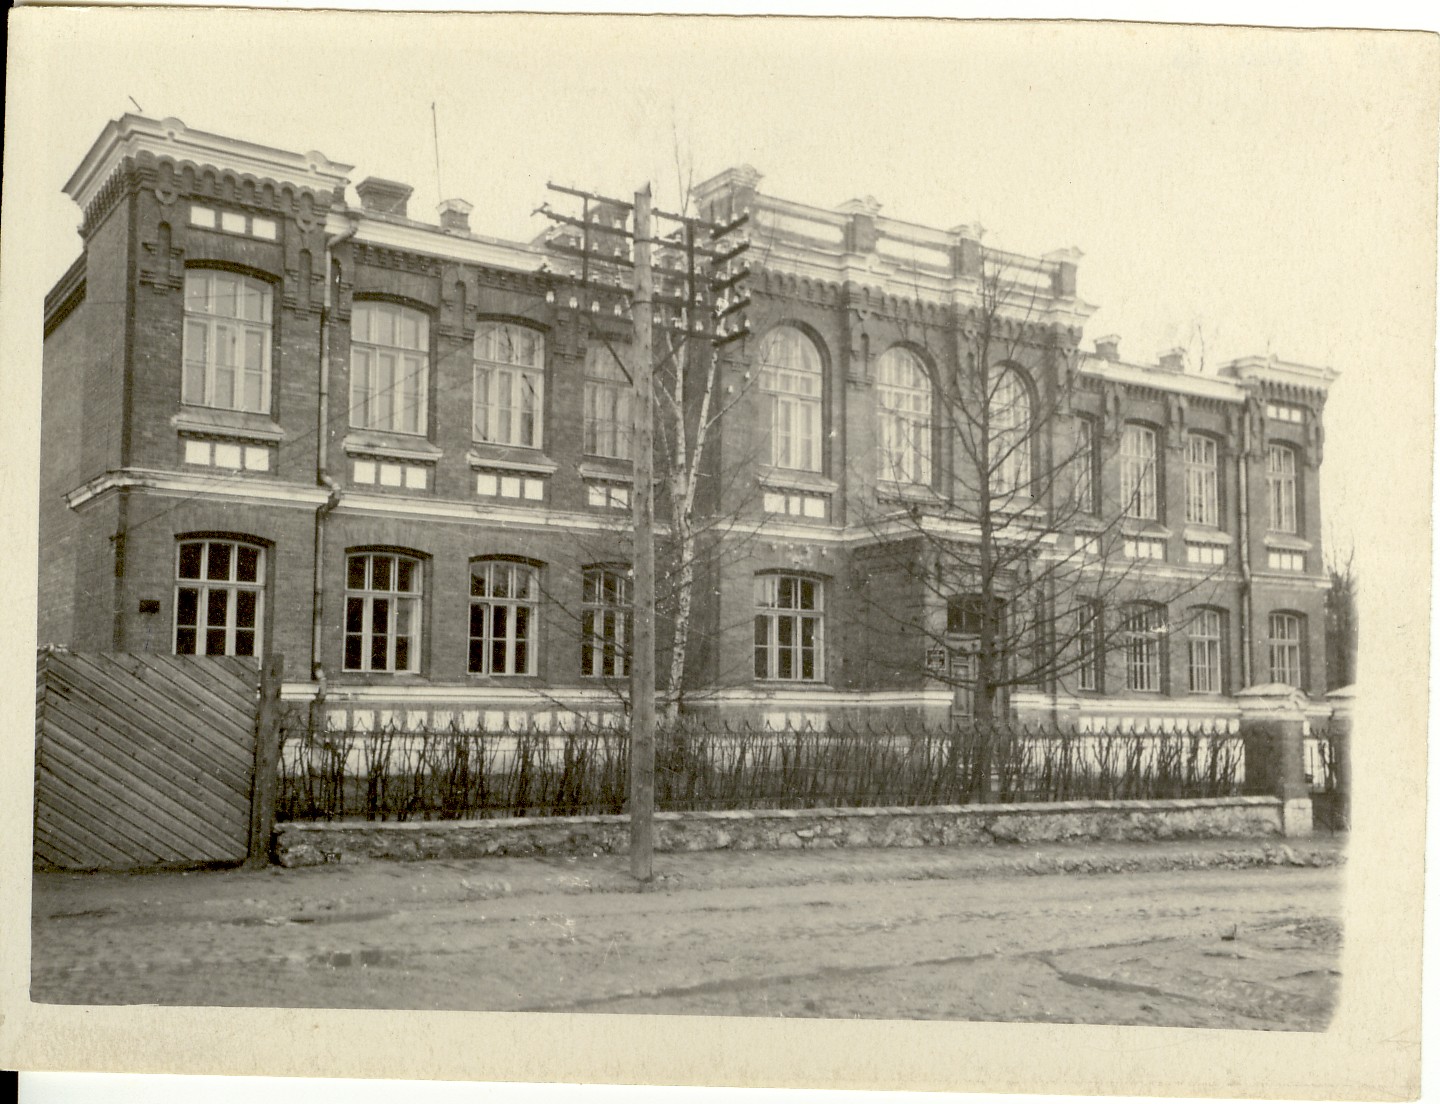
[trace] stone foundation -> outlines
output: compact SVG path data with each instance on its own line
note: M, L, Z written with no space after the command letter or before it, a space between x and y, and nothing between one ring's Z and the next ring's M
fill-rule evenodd
M1095 801L996 805L656 813L653 840L657 852L723 850L952 846L1071 841L1138 841L1282 835L1282 802L1269 796L1151 801ZM622 815L406 822L282 822L276 826L276 857L284 867L373 860L467 859L496 855L576 855L627 851L629 843L628 819Z

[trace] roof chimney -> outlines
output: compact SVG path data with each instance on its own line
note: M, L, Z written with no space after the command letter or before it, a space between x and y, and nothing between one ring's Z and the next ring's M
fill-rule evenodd
M1111 334L1095 338L1095 348L1097 356L1107 361L1114 362L1119 361L1119 336Z
M1175 347L1159 355L1159 368L1164 371L1180 373L1185 371L1186 350L1182 347Z
M469 233L469 215L474 206L461 198L451 198L440 203L438 209L440 227L446 231L464 233Z
M355 187L360 198L363 209L373 213L406 216L408 200L414 190L411 186L398 182L370 176Z

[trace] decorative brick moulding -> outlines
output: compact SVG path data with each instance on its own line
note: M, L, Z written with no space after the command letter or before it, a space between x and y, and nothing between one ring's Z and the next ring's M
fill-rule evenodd
M1137 841L1268 836L1282 834L1281 802L1272 796L1144 801L1094 801L993 805L656 813L654 839L657 852L731 850L951 846L1068 841ZM287 867L371 860L404 861L477 858L494 855L580 855L627 850L629 837L628 820L622 815L446 821L374 822L367 821L285 822L276 826L276 858Z

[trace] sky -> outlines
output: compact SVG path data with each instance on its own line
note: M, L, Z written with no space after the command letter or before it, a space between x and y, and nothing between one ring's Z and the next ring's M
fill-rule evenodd
M413 184L412 215L432 220L441 192L473 202L476 232L526 240L545 225L534 212L552 180L625 196L650 179L660 205L673 201L686 166L698 181L734 164L753 164L767 193L827 207L871 194L886 215L941 228L980 221L989 244L1030 254L1080 247L1079 295L1097 308L1086 335L1120 334L1122 358L1152 364L1161 350L1184 345L1196 369L1257 353L1340 370L1327 417L1326 514L1339 544L1350 542L1354 468L1365 463L1366 394L1377 375L1415 357L1412 335L1372 324L1393 312L1390 258L1415 228L1415 210L1387 202L1402 175L1426 171L1409 142L1415 120L1398 93L1407 64L1408 36L1315 32L1122 25L997 27L932 21L609 19L473 16L459 20L407 14L337 22L319 14L151 12L44 13L54 30L35 57L47 136L31 172L39 184L38 231L44 243L34 306L79 251L78 210L60 188L107 121L139 106L148 115L356 165L354 181L373 174Z

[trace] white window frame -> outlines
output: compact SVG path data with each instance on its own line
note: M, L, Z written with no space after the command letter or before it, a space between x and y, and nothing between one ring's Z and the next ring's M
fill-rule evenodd
M583 451L588 455L627 460L632 458L633 414L633 382L611 348L605 345L592 345L587 349L584 373L584 434Z
M932 412L933 400L932 378L922 359L910 349L897 346L885 351L877 365L877 408L879 423L880 479L893 483L927 485L931 483L931 461L933 430Z
M1080 512L1093 515L1097 513L1096 494L1098 483L1096 475L1098 452L1097 444L1098 428L1095 419L1079 415L1076 419L1076 436L1075 451L1072 457L1074 508Z
M473 351L473 391L472 436L476 442L537 449L542 448L544 435L545 335L540 331L513 323L490 321L481 323L475 335Z
M185 272L182 383L182 403L187 405L268 414L271 408L271 362L273 303L273 287L265 281L221 269L193 268Z
M1166 619L1163 607L1146 604L1128 606L1123 615L1122 629L1123 633L1127 691L1139 693L1162 693L1164 675L1161 642L1164 635Z
M1031 391L1023 375L1015 367L1002 367L989 395L988 434L992 494L1031 497L1031 454L1034 448L1031 433Z
M1202 607L1192 611L1188 632L1188 653L1189 691L1194 694L1219 695L1223 690L1223 663L1224 617L1220 611Z
M1295 449L1287 445L1272 444L1267 447L1267 482L1270 513L1270 527L1272 531L1290 534L1298 534L1298 457Z
M1189 433L1186 442L1186 524L1215 528L1220 526L1219 509L1219 447L1215 439L1200 433Z
M627 677L629 673L630 651L633 638L633 618L630 570L612 565L592 565L583 570L581 675L585 677Z
M824 585L822 581L805 576L782 573L764 573L755 575L755 678L764 681L819 683L824 681ZM810 664L810 675L805 673L806 651ZM787 655L789 673L785 674ZM804 644L808 633L810 644Z
M423 624L424 564L417 558L399 553L359 551L348 553L346 559L346 601L342 666L346 672L403 674L419 672ZM363 562L363 577L359 586L352 582L356 561ZM380 665L374 664L376 640L384 642L384 655ZM359 663L351 663L350 644L352 638L359 644ZM409 589L402 588L401 576L408 573ZM384 573L377 572L377 564L386 563ZM382 585L376 585L377 574L382 576Z
M1268 637L1270 682L1283 683L1303 690L1304 676L1304 620L1302 615L1280 611L1270 613L1268 620Z
M429 335L430 318L424 311L389 302L366 300L353 304L351 338L350 426L358 428L420 436L428 435ZM385 341L387 328L394 337Z
M174 603L171 641L174 654L197 655L254 656L263 654L264 643L265 549L251 542L231 539L192 538L178 540L176 547ZM182 595L185 591L195 593L194 624L181 625ZM184 575L187 547L199 546L200 554L195 575ZM227 549L227 561L222 571L212 559L212 552L221 547ZM253 567L241 571L241 551L253 555ZM189 648L182 648L181 632L193 633ZM243 624L247 600L251 607L248 625ZM221 573L212 578L212 566ZM219 609L213 604L218 597Z
M534 676L538 669L538 651L539 570L526 562L503 559L479 559L471 562L471 586L468 670L470 674L497 677ZM497 644L501 649L501 662L498 670L494 661ZM505 612L497 633L497 611ZM503 579L503 593L497 594L497 581Z
M1157 468L1159 451L1157 434L1151 427L1128 422L1123 429L1121 447L1120 491L1125 516L1148 520L1158 520Z
M760 366L760 387L767 408L766 419L769 430L769 465L779 468L819 472L823 470L823 447L824 429L823 406L824 386L823 363L818 346L803 332L793 325L780 325L769 331L761 344L758 358Z

